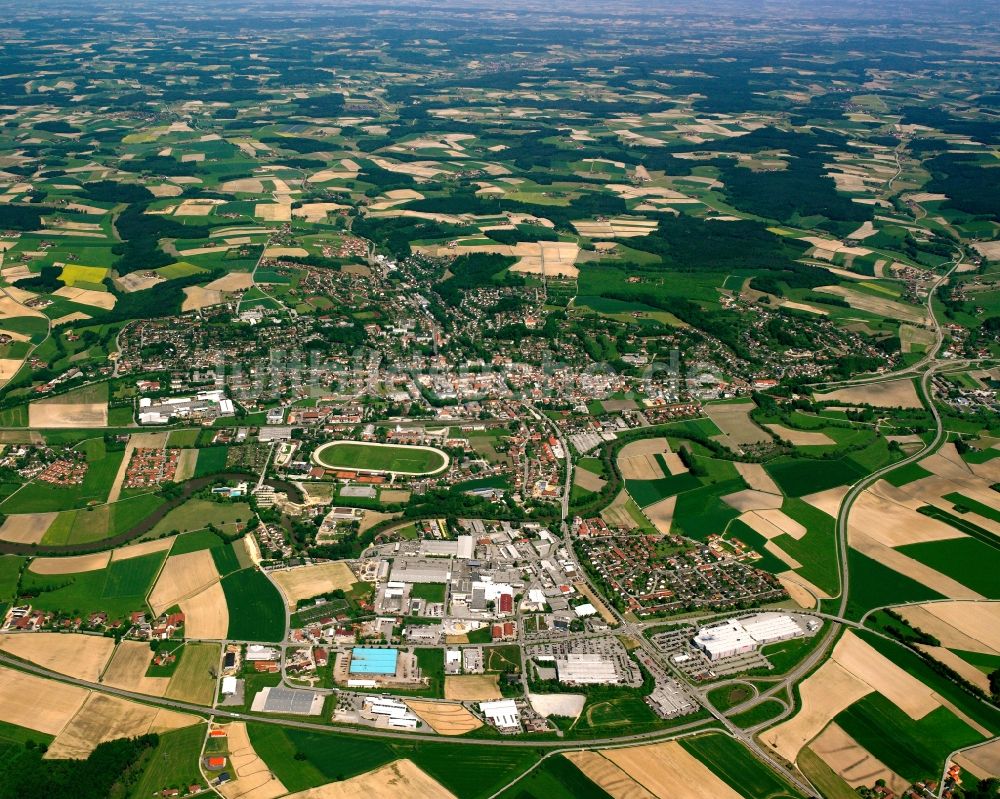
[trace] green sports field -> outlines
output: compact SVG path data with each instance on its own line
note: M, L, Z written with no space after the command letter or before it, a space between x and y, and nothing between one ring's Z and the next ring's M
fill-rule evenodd
M418 475L423 474L433 474L443 470L447 464L447 455L435 449L400 445L382 445L342 441L337 441L322 446L314 454L314 459L322 466L335 469L368 470Z

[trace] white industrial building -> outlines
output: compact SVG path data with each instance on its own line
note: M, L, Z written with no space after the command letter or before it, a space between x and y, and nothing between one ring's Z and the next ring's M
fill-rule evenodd
M417 716L402 702L390 697L378 697L366 702L366 709L374 715L385 717L388 725L393 727L415 729L419 723Z
M803 635L805 631L792 617L782 614L764 613L743 619L731 619L721 623L702 628L694 638L693 643L713 661L752 652L762 645Z
M611 659L599 654L572 653L554 658L559 682L583 685L588 684L612 684L617 683L621 680L617 667Z
M233 676L227 676L222 678L221 688L222 694L227 696L236 694L238 689L237 677Z
M796 621L788 615L760 614L751 618L742 620L743 626L753 639L762 645L801 636L804 631Z
M480 703L480 709L488 721L500 730L521 730L519 712L514 699L507 699Z
M278 660L280 655L279 651L275 648L256 644L251 644L247 646L245 659L249 662L266 661L271 661Z

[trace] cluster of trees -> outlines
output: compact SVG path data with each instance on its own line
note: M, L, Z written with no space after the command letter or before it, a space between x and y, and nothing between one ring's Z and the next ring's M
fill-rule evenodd
M155 733L131 739L119 739L99 744L86 760L43 760L46 746L29 740L22 749L6 751L0 766L0 799L104 799L127 796L136 786L149 752L157 746L159 739Z
M121 275L136 271L158 268L173 263L175 259L163 252L157 244L160 238L191 239L207 238L210 228L203 225L185 225L167 216L147 214L148 202L139 202L130 204L116 219L116 228L123 241L113 247L113 252L119 256L113 267Z
M28 206L7 204L9 205L0 205L0 230L11 230L28 231L40 229L42 225L42 210Z
M435 290L447 306L458 307L463 299L462 291L484 287L501 285L516 286L525 284L523 276L508 271L501 279L501 274L516 262L516 258L490 253L471 253L458 256L448 267L451 275L448 279L435 285Z
M926 184L925 191L946 194L949 199L946 205L969 214L982 216L1000 222L1000 169L983 167L976 154L944 153L923 164L932 174L932 180Z

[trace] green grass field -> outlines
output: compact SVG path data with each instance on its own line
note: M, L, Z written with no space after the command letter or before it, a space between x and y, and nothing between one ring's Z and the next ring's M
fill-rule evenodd
M500 795L499 799L610 799L611 795L593 782L571 762L561 755L555 755L542 761L539 766L530 772L513 786Z
M781 797L800 797L799 793L781 779L768 767L759 761L741 744L726 735L712 733L690 737L679 739L680 745L703 763L714 773L736 791L750 799L777 799Z
M796 762L802 772L820 791L821 795L827 799L857 799L858 794L817 755L809 747L804 747L800 752Z
M895 772L911 781L939 777L945 759L951 751L984 739L948 709L940 707L918 720L913 720L881 694L872 693L853 704L835 717L835 721L861 745Z
M201 477L225 471L228 452L228 447L222 446L212 446L198 450L198 456L195 468L194 477Z
M437 450L403 446L385 446L343 441L338 441L322 446L314 455L318 462L329 468L340 469L356 469L393 472L409 474L432 474L441 471L447 463L445 455Z
M782 505L783 512L791 518L806 527L807 533L797 540L788 534L778 535L773 541L785 552L802 565L796 572L829 594L834 595L839 591L839 581L836 554L835 531L835 520L827 514L798 498L787 498Z
M966 512L970 511L993 521L1000 522L1000 510L994 508L955 492L943 496L943 498L953 503L956 513ZM989 452L996 452L992 450Z
M523 773L538 760L538 753L530 747L502 747L486 744L455 745L431 742L388 741L331 733L320 733L249 723L248 728L255 750L289 791L299 791L335 780L341 780L370 771L399 758L408 758L461 799L485 799Z
M21 568L26 559L15 555L0 556L0 602L5 601L13 597L15 590L16 590Z
M868 473L850 458L830 459L816 459L783 457L765 465L765 469L774 480L785 495L791 497L798 497L842 485L853 483Z
M774 700L766 700L750 709L738 714L729 717L732 722L738 726L744 729L758 725L777 717L784 709L782 704Z
M195 783L204 784L199 769L198 762L205 733L204 727L200 724L159 734L159 742L149 755L132 795L138 797L148 797L156 795L165 788L184 788Z
M953 578L989 599L1000 599L1000 550L972 538L959 538L946 540L918 543L897 547L898 551Z
M179 660L167 692L168 697L203 705L211 705L216 689L216 679L212 676L219 664L221 655L220 645L209 643L189 643L183 646L184 657Z
M5 722L0 721L0 759L6 760L8 754L13 750L23 748L26 743L31 741L37 744L49 745L54 740L54 736Z
M645 507L665 498L697 489L703 485L700 479L689 473L685 473L653 480L630 480L626 482L629 493L640 507Z
M749 699L754 695L752 690L747 686L740 684L734 684L716 687L708 691L708 698L715 707L720 710L726 710Z
M55 518L43 537L42 543L46 545L60 545L90 543L126 532L155 511L164 501L154 494L142 494L113 503L72 510L64 511Z
M113 618L122 618L133 610L147 610L145 598L166 555L161 552L113 562L105 569L66 575L38 575L26 570L23 576L21 594L39 592L30 602L40 609L85 615L92 612L105 611Z
M244 569L225 576L221 582L226 598L230 616L228 635L232 639L253 641L278 642L282 640L285 632L285 615L284 602L276 587L261 573L254 569Z
M248 503L227 501L219 502L198 497L194 497L168 512L152 529L149 535L154 536L176 532L187 532L203 530L211 524L229 533L237 532L237 524L247 524L253 515ZM199 545L196 549L207 548ZM214 534L208 533L214 538L218 539ZM177 550L173 554L181 554Z
M852 619L859 619L864 613L872 608L908 602L923 601L944 597L920 583L893 570L851 548L848 553L850 569L850 584L848 605L846 616Z
M961 711L994 734L1000 733L1000 711L974 697L950 680L933 669L913 651L894 642L865 631L858 631L856 634L892 661L943 697L951 702Z
M417 583L412 585L411 591L410 595L411 599L422 599L428 602L440 603L445 600L446 585L442 583Z

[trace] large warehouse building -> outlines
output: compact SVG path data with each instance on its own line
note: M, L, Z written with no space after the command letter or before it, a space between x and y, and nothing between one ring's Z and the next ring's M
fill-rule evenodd
M398 651L393 649L363 648L357 647L352 650L349 671L350 675L378 675L383 676L394 675L397 669Z
M722 623L702 628L694 638L693 643L713 661L755 651L759 646L804 635L807 631L789 615L773 613L762 613L743 619L731 619Z
M599 654L578 654L573 653L555 658L558 681L565 683L571 683L580 685L593 684L615 684L622 680L614 662L609 658Z

